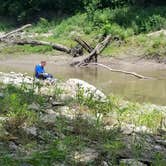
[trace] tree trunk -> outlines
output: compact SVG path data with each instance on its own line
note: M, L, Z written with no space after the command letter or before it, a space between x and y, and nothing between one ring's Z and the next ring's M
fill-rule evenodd
M100 54L109 43L111 39L111 37L109 34L101 43L97 44L97 45L91 52L88 56L89 57L87 57L80 62L76 63L78 65L76 66L86 65L91 62L96 62L97 64L97 60L98 54Z
M29 44L33 46L43 45L46 46L50 46L54 49L59 50L57 51L62 51L66 53L70 54L71 50L71 49L67 47L60 44L53 43L44 41L40 41L30 40L24 40L20 41L12 41L13 45L14 44L22 45Z
M74 39L77 43L81 45L88 53L91 53L94 48L92 47L86 42L80 38L78 38L78 37Z

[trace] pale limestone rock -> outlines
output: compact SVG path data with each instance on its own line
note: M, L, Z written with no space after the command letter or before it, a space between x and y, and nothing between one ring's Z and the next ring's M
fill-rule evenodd
M74 160L78 161L76 162L81 162L86 163L94 161L96 158L97 160L97 158L99 154L98 153L95 149L87 148L83 151L81 152L75 152L74 155Z
M52 115L52 114L56 114L57 113L53 110L51 109L47 109L43 111L46 113Z
M43 123L50 124L55 124L56 123L56 119L58 115L59 117L59 113L55 113L57 114L49 114L42 117L41 120Z
M93 95L93 98L99 100L105 101L106 99L106 97L104 93L99 90L94 86L82 80L76 79L70 79L66 81L66 86L68 89L68 90L71 94L71 96L75 97L78 91L81 89L85 92L82 94L86 97L91 96L89 95Z
M74 119L76 116L76 110L74 109L70 109L69 107L65 106L61 107L57 110L60 112L60 115L65 117L69 119Z
M0 117L0 123L3 122L9 118L7 117Z
M35 137L37 136L37 128L35 127L24 127L26 126L22 127L22 129L27 135Z
M145 126L136 126L133 124L128 124L122 123L121 126L121 132L122 130L123 134L127 134L127 135L131 134L135 132L136 133L152 133L152 131L148 128Z

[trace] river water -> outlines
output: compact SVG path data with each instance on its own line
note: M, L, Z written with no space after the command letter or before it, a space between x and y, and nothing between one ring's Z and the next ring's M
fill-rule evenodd
M33 75L35 63L36 65L42 59L46 59L48 63L46 67L47 72L52 73L56 77L63 80L67 80L69 78L78 78L86 81L94 85L108 95L112 93L124 98L125 100L134 101L142 103L146 102L156 104L162 105L166 105L166 68L157 68L149 67L148 70L143 67L139 66L135 67L135 66L125 69L129 71L129 69L143 75L157 78L159 79L154 79L142 80L132 76L119 73L114 73L107 70L103 68L93 66L93 67L82 68L78 68L70 67L67 63L67 58L62 56L56 57L45 57L36 55L34 56L19 57L11 59L0 60L0 71L5 72L9 72L11 71L25 73L25 72L31 75Z

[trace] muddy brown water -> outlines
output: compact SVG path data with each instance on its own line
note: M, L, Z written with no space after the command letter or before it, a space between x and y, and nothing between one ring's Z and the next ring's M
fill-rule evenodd
M111 93L115 94L122 97L126 100L139 102L142 103L146 102L156 104L162 105L166 105L166 69L165 65L157 65L154 63L147 63L145 66L145 62L140 62L135 64L130 62L124 62L117 60L112 60L110 64L115 68L122 69L130 71L134 71L140 74L157 78L163 78L161 79L156 79L142 80L135 77L119 73L114 73L100 67L96 67L78 68L70 67L68 63L72 60L70 57L64 56L58 56L54 57L37 55L28 55L30 56L19 57L1 60L0 63L0 72L9 72L11 71L25 73L25 72L31 75L33 75L35 63L36 65L42 59L47 59L47 64L46 68L47 72L52 73L56 77L63 80L67 80L69 78L78 78L86 81L94 85L105 93L109 95ZM111 60L107 58L107 59L103 61L108 63Z

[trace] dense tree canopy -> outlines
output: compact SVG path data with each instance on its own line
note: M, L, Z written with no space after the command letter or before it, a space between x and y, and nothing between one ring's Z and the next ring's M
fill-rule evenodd
M79 11L80 12L84 10L91 10L107 8L114 8L119 7L125 5L143 5L141 6L157 5L166 4L165 0L114 0L65 0L0 0L0 15L13 17L14 18L18 21L25 21L30 19L31 18L32 20L32 15L35 16L39 15L39 16L44 12L51 11L55 13L72 14Z

